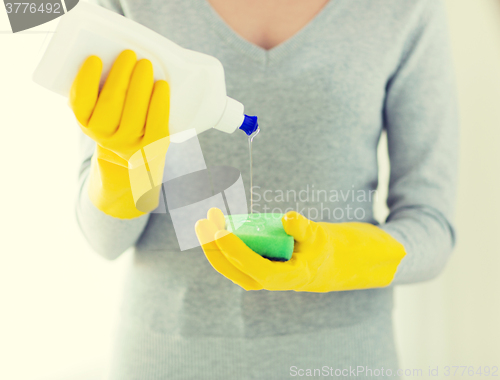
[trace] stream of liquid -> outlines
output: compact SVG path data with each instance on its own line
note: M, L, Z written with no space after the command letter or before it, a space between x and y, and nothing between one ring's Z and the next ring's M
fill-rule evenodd
M254 213L253 212L253 168L252 149L252 145L254 137L260 132L260 128L256 128L258 129L248 137L249 148L250 164L250 189L251 201L250 214Z

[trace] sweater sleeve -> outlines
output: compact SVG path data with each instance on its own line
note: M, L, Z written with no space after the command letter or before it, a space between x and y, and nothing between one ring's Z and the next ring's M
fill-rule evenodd
M120 256L121 254L136 243L143 231L148 221L150 214L146 214L137 218L125 220L112 217L104 213L95 207L91 201L88 194L88 186L91 158L95 149L95 142L80 131L80 149L82 158L82 162L79 174L79 191L77 196L76 209L76 216L81 231L92 248L99 254L106 259L113 260Z
M442 0L426 0L417 25L406 43L400 64L388 83L384 111L384 125L386 129L391 170L387 203L390 213L382 228L404 245L407 254L400 264L393 283L398 284L418 282L434 278L442 271L455 243L453 222L458 160L458 114L453 71L445 8Z

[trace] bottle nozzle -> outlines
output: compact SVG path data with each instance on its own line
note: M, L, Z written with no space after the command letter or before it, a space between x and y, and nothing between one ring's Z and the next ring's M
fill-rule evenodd
M244 131L248 136L252 135L258 128L258 123L257 116L252 116L244 115L244 120L242 124L242 125L238 128Z

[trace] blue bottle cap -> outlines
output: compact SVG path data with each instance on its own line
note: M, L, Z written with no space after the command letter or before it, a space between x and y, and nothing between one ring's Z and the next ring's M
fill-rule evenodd
M240 129L244 131L248 136L252 135L258 128L258 123L257 116L252 116L244 115L244 120L242 124L239 128Z

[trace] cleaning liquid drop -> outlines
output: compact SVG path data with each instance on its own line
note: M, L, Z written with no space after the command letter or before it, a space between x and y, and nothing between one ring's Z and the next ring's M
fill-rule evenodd
M252 134L248 136L249 149L250 165L250 189L251 201L250 214L253 214L253 166L252 149L252 145L254 137L260 132L260 128L258 126L257 128Z
M248 218L244 223L249 223L249 226L256 231L261 232L265 230L265 224L260 218L263 214L253 214L253 157L252 150L253 140L260 131L260 129L257 125L257 128L250 134L248 134L249 153L250 163L250 199L251 203L250 208L250 212Z
M256 116L252 116L244 115L244 120L240 128L240 129L244 131L248 137L249 148L250 164L250 185L251 205L249 214L253 213L253 172L252 149L252 144L254 137L261 131L258 124L258 120Z

